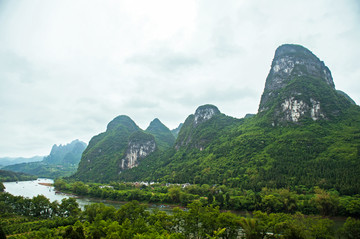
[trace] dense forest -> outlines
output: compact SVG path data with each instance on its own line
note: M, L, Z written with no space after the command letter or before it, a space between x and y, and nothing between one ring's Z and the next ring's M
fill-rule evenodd
M51 202L46 198L40 195L32 199L28 199L18 196L13 196L7 193L0 193L0 238L44 238L162 238L266 238L334 238L338 235L344 238L357 238L360 232L360 221L349 217L342 227L335 231L331 220L313 216L305 216L300 213L291 214L277 213L269 213L257 211L245 217L229 212L221 212L217 206L203 204L199 201L194 201L184 209L174 208L170 214L159 210L148 211L146 206L136 201L129 202L118 209L100 204L86 205L82 212L74 198L64 199L60 202Z
M0 182L6 182L21 181L34 180L38 178L35 176L23 173L18 173L10 171L2 170L0 170Z
M290 188L301 187L310 188L316 186L327 189L334 189L343 194L351 195L360 193L360 159L360 112L358 106L350 106L342 116L333 121L320 121L304 120L301 125L293 124L282 127L273 127L263 118L255 116L249 119L237 120L221 115L214 117L193 132L191 144L178 150L171 149L163 153L153 154L143 160L138 167L125 171L118 175L118 179L128 181L153 181L158 182L206 184L221 184L242 189L260 191L263 187L276 188ZM202 151L198 147L197 142L202 142ZM184 133L188 125L184 124L183 129ZM90 177L83 180L91 181ZM233 122L229 127L228 121Z
M156 184L148 185L144 183L121 183L113 182L107 185L94 183L88 184L78 181L69 183L64 180L60 179L55 181L54 185L57 190L87 197L105 199L115 201L128 201L135 200L146 203L162 203L186 206L190 203L198 201L205 205L213 205L225 210L248 211L260 210L264 212L273 213L291 213L300 212L307 215L338 216L345 216L360 217L360 195L344 196L339 195L339 192L332 190L329 191L316 187L312 189L307 189L300 187L295 190L263 188L259 193L252 190L241 190L237 188L230 188L223 185L195 185L185 184L181 185L175 184Z

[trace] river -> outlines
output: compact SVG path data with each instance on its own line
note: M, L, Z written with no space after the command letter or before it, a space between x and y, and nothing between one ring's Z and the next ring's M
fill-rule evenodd
M83 209L85 205L102 202L106 205L110 206L114 206L118 208L125 203L117 202L111 202L98 199L93 199L85 197L78 197L73 195L56 192L53 186L48 186L54 182L52 179L43 178L39 178L36 180L29 181L9 182L5 182L3 183L5 187L5 191L13 195L17 196L21 196L29 198L33 198L34 196L43 195L48 198L51 202L56 201L60 203L63 198L67 198L72 197L76 198L76 200L81 208Z
M55 182L51 179L43 178L39 178L36 180L29 181L7 182L3 183L5 187L5 191L13 195L17 196L21 196L29 198L33 198L34 196L43 195L48 198L49 198L50 202L57 201L60 203L63 198L74 197L83 211L85 205L96 203L103 203L107 206L113 206L118 209L127 202L119 202L107 200L98 199L86 197L79 197L74 195L68 194L60 193L55 190L53 186L48 186L53 184ZM170 213L173 206L166 205L162 205L148 204L148 210L153 210L154 208L158 208L163 211Z
M53 186L46 186L55 182L51 179L39 178L36 180L30 181L8 182L3 183L5 187L5 192L8 192L13 195L17 196L21 196L31 198L38 195L43 195L48 198L51 202L56 200L60 203L63 198L75 197L78 203L81 208L84 209L84 206L89 204L101 202L108 206L114 206L115 208L119 208L126 202L117 202L105 200L91 198L85 197L78 197L74 195L60 193L56 192ZM332 219L335 223L334 228L337 229L342 226L346 219L345 217L333 217ZM160 210L166 211L170 213L172 207L166 205L165 207L161 206ZM148 209L151 210L159 206L153 205L148 205ZM236 212L242 216L247 216L242 213Z

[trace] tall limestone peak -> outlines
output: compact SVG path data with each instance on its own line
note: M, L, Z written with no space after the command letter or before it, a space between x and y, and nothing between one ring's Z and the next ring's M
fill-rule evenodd
M154 136L157 144L160 150L163 150L169 148L173 146L175 142L175 137L172 133L169 128L164 125L158 118L155 118L150 124L146 130L146 131Z
M74 176L74 178L87 181L102 181L115 180L117 176L122 170L131 168L138 165L138 159L145 157L156 149L155 141L153 136L149 135L141 130L129 116L121 115L112 120L108 125L106 131L95 136L91 139L88 146L82 156L77 172Z
M317 78L322 79L329 85L333 88L335 88L331 73L329 69L325 65L322 61L310 51L303 46L297 45L286 44L277 48L272 64L270 72L267 78L265 88L275 90L283 87L287 85L292 78L298 76L309 76Z
M281 46L276 50L270 71L267 77L264 90L259 107L259 114L268 114L272 119L274 124L288 122L298 122L305 118L311 118L312 120L329 119L340 114L342 110L349 102L347 99L336 92L332 76L328 67L316 56L310 51L304 47L299 45L286 44Z
M198 148L199 150L203 150L209 142L213 140L214 135L215 135L226 127L234 122L234 118L222 114L216 106L207 104L199 107L196 109L195 113L188 116L181 128L175 143L175 149L179 149L182 147L186 147L188 146Z
M147 127L146 131L150 132L165 131L170 130L157 118L154 119L154 120L150 122L149 126Z
M208 105L204 105L197 108L195 112L194 125L197 125L202 123L212 118L212 117L221 113L217 107L213 105L207 104Z
M134 131L139 130L139 128L133 120L128 116L124 115L120 115L113 119L107 126L107 131L113 130L120 126L123 126L130 130L130 131Z

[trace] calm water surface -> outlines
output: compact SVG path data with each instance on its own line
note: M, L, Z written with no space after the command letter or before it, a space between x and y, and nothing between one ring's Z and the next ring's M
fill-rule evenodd
M119 208L127 202L118 202L106 200L97 199L85 197L79 197L74 195L68 194L60 193L55 190L53 186L42 185L41 183L49 184L53 184L55 182L51 179L43 178L39 178L36 180L29 181L9 182L5 182L3 183L5 187L5 191L13 195L17 196L21 196L29 198L33 198L34 196L43 195L48 198L51 202L56 201L60 203L63 198L67 198L72 197L76 198L76 200L81 208L84 209L84 206L89 204L96 203L103 203L108 206L114 206L115 208ZM147 206L149 211L155 208L158 208L163 211L172 212L172 207L168 206L151 205L153 204Z
M7 182L3 183L5 187L5 191L13 195L17 196L21 196L29 198L33 198L34 196L43 195L48 198L51 202L56 201L60 203L63 198L75 197L81 208L83 209L85 205L102 202L106 205L112 205L118 208L124 203L111 202L100 200L88 198L79 198L73 195L65 194L56 192L53 186L42 185L39 183L53 184L54 181L52 179L41 178L31 181Z

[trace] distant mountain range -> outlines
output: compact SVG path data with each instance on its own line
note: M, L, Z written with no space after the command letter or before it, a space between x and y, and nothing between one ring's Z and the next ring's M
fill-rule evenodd
M86 147L86 143L78 140L75 140L70 143L65 145L54 145L51 150L50 155L43 157L41 161L33 162L28 162L10 165L2 168L5 170L16 172L20 172L41 177L46 177L53 178L67 176L73 174L76 170L82 154Z
M44 156L35 156L33 157L28 158L20 157L6 157L0 158L0 168L3 167L10 165L24 163L34 162L41 161L43 160Z

